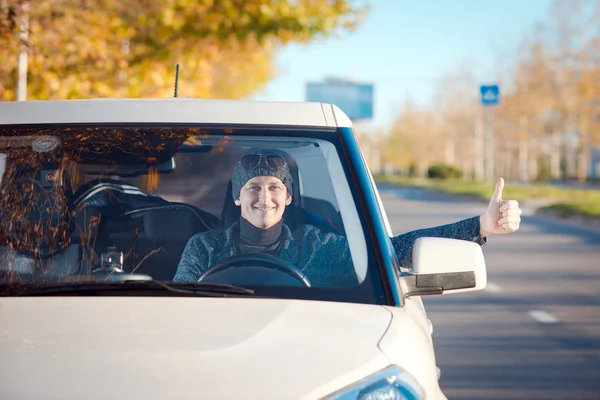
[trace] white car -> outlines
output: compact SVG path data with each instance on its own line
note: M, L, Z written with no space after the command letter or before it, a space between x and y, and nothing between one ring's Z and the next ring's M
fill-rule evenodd
M175 98L0 102L0 283L0 378L2 399L98 399L446 399L440 389L429 322L420 296L480 290L486 285L485 261L479 244L454 239L418 238L413 247L411 269L398 264L390 239L392 234L376 187L352 132L351 120L337 107L329 104L202 100ZM244 253L211 269L211 279L183 283L173 280L183 251L192 236L208 231L229 229L241 216L231 197L231 173L241 154L255 147L275 149L286 160L294 180L293 201L285 210L284 222L290 226L310 224L347 242L349 255L344 265L352 269L352 282L339 280L333 264L326 284L315 284L296 266L273 257Z

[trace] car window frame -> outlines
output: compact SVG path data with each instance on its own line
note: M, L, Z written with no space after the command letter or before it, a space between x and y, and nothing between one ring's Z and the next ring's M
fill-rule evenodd
M1 125L0 130L23 129L28 130L49 129L80 128L118 128L136 127L149 129L170 127L174 128L196 128L209 134L213 130L232 130L231 136L281 136L282 132L288 131L299 137L325 140L332 143L337 152L348 180L348 185L357 208L362 229L364 234L369 267L365 280L359 285L346 288L341 287L327 288L314 288L310 289L316 296L303 296L302 292L290 287L282 287L280 291L274 287L265 288L265 294L272 294L266 297L287 298L297 298L309 300L317 300L386 305L391 304L389 298L389 288L386 284L386 276L381 274L380 260L378 242L372 236L372 217L368 207L364 206L364 193L369 192L360 188L360 181L355 177L362 175L365 171L353 171L358 166L352 156L347 149L356 145L352 135L342 134L342 128L280 125L261 126L240 124L150 123L75 123L61 122L58 123Z

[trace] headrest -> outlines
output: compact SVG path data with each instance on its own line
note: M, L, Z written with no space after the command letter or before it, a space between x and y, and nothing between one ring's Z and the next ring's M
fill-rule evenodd
M240 207L236 206L232 198L232 182L229 180L228 184L221 214L222 225L223 229L227 229L236 222L239 221L241 214Z
M196 233L201 231L206 230L204 226L194 210L190 208L182 206L163 206L163 207L149 210L144 212L143 221L145 235L152 240L167 242L186 241Z

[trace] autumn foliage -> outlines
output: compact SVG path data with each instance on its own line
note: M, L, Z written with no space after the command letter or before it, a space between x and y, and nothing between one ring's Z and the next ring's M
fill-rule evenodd
M20 48L19 31L23 20L29 23L27 99L56 99L102 97L172 97L176 63L181 65L179 95L204 98L240 98L251 94L260 88L276 74L273 60L279 50L289 43L303 43L354 28L367 10L352 6L351 0L155 0L122 1L109 0L0 0L0 100L14 100L18 76L17 61Z
M600 0L557 0L552 3L547 16L524 36L518 48L497 51L496 60L500 71L497 81L501 89L501 105L492 107L482 107L479 98L479 85L486 82L477 81L477 71L471 66L460 66L441 77L432 108L420 107L407 102L399 112L393 125L370 147L377 148L381 167L388 165L388 169L407 172L411 167L423 176L430 165L440 162L457 167L464 172L465 179L492 180L501 175L510 180L532 181L553 178L570 178L587 179L595 164L591 158L591 149L600 147ZM600 158L598 158L597 173L600 177Z

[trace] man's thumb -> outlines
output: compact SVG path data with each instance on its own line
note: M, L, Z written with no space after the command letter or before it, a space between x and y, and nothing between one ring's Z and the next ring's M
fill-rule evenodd
M493 195L492 200L498 203L502 200L502 194L504 186L504 181L502 177L500 177L497 182L494 194Z

